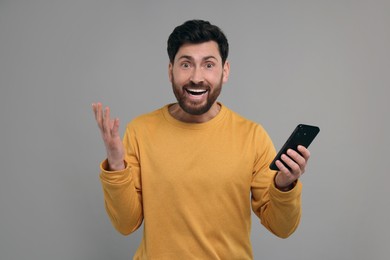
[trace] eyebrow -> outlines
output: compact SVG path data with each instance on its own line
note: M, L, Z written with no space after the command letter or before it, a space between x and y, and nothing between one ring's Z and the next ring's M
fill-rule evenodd
M184 59L193 60L194 60L192 56L187 55L183 55L179 57L178 60ZM204 61L205 60L214 59L218 61L218 60L215 56L211 55L207 56L201 59Z

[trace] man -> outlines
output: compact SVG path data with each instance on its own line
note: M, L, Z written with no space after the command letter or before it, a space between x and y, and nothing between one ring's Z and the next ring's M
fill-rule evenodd
M309 151L302 146L298 147L300 154L291 150L281 158L291 170L278 161L279 172L270 171L269 165L276 153L270 138L261 126L242 117L217 101L223 84L228 80L230 68L228 60L228 42L222 31L207 21L191 20L175 28L168 40L169 77L177 102L135 119L127 127L122 142L118 133L119 121L111 118L109 107L103 109L101 103L93 104L93 110L106 147L107 159L101 163L101 178L107 212L115 228L123 234L130 234L144 222L144 236L133 259L253 259L250 240L251 220L251 207L266 228L279 237L288 237L298 226L301 213L300 201L301 185L298 179L303 173L310 155Z

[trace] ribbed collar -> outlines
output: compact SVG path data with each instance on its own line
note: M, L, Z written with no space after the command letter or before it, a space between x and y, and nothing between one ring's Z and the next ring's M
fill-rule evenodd
M169 112L168 107L174 104L169 104L160 109L161 110L165 119L171 124L177 127L196 130L208 128L213 126L219 123L225 116L227 114L228 108L223 105L222 103L218 102L218 103L221 107L220 111L219 112L215 117L208 121L203 123L188 123L180 121L174 118Z

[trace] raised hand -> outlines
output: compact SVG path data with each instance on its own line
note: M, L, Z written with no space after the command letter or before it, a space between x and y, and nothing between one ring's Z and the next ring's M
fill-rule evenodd
M111 119L110 116L110 108L106 106L103 112L102 103L93 103L92 108L95 115L95 118L101 133L106 150L109 168L108 170L113 171L117 171L125 169L124 158L124 149L122 141L119 134L119 118Z

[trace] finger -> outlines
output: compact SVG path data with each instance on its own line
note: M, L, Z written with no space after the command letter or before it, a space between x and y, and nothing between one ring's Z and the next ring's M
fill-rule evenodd
M102 105L101 103L97 103L95 106L94 112L95 110L95 118L98 125L101 130L103 130L102 127Z
M115 121L115 119L110 119L109 122L109 127L110 131L112 131Z
M290 168L290 173L294 175L301 174L301 170L300 165L298 165L295 161L285 154L284 153L281 157L281 158L286 165Z
M112 129L112 133L111 133L113 137L117 137L119 134L119 119L117 118L116 117L113 123Z
M113 130L115 123L116 119L110 119L109 127L110 131L110 135L113 136L114 134L114 128Z
M277 175L278 180L275 179L276 182L279 187L283 187L287 186L297 179L297 176L292 174L288 168L279 160L278 159L275 163L276 165L279 169L279 171Z
M298 164L301 170L304 171L306 164L306 159L299 153L292 149L289 149L287 152L288 156L294 161Z
M299 145L298 148L298 150L305 159L307 161L309 160L310 156L310 151L308 149L301 145Z
M92 108L96 122L97 120L97 113L98 107L97 109L98 105L97 103L92 103Z
M110 108L108 107L106 107L104 111L103 126L104 132L107 134L111 134L110 119Z
M281 172L285 175L290 178L292 175L290 171L286 166L286 165L279 160L278 159L275 163L277 167L278 167L280 172Z

